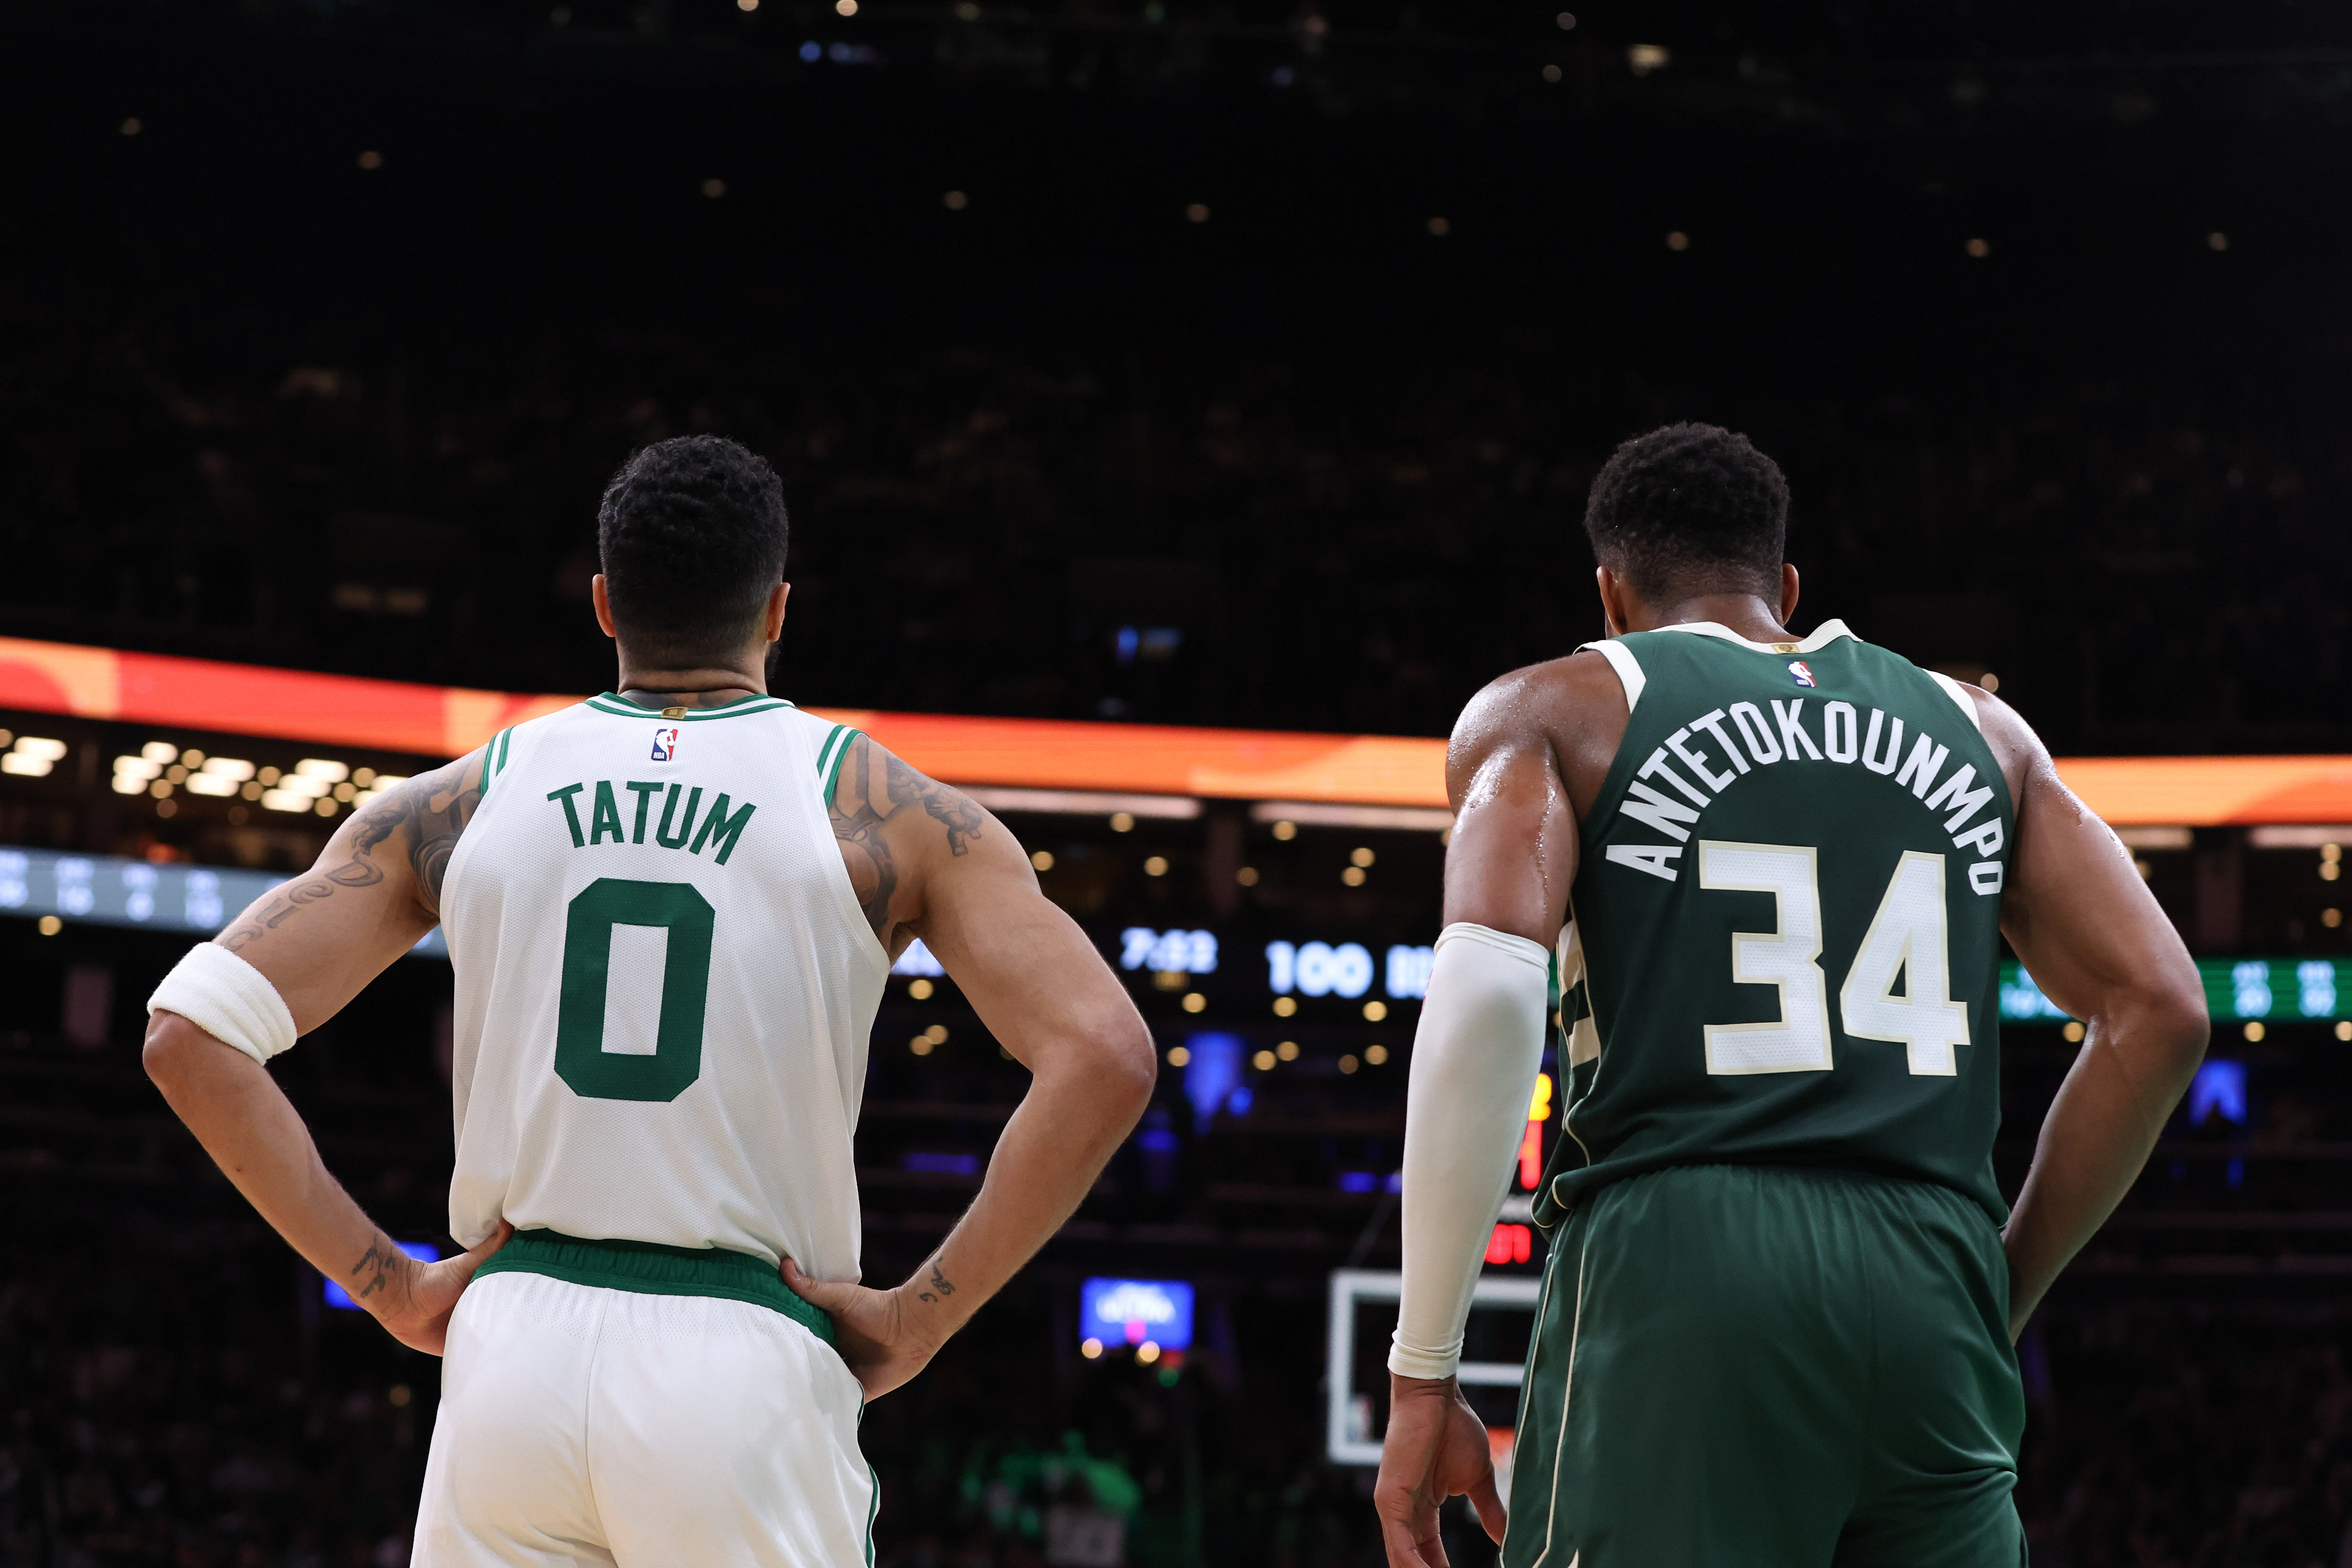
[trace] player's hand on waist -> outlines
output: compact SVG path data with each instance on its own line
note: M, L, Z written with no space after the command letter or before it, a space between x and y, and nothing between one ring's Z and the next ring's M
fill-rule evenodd
M836 1347L870 1401L907 1383L925 1366L947 1336L929 1318L908 1285L882 1291L854 1283L824 1281L807 1275L788 1257L780 1270L788 1287L831 1316L836 1332Z
M1445 1568L1447 1560L1439 1534L1439 1509L1448 1497L1468 1494L1488 1535L1499 1544L1507 1517L1498 1491L1486 1428L1452 1378L1430 1380L1392 1376L1391 1408L1373 1499L1390 1568Z
M402 1343L434 1355L444 1353L449 1320L458 1299L481 1264L500 1248L513 1233L512 1226L501 1220L494 1233L468 1251L429 1264L409 1257L383 1235L356 1268L356 1278L343 1282L354 1299Z

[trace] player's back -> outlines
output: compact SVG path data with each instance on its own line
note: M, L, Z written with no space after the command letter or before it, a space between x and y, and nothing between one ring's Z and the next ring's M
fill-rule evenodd
M2005 1213L1990 1165L1999 1110L1997 1006L2000 893L2013 827L2010 795L1965 690L1829 623L1801 643L1752 643L1710 625L1634 634L1598 647L1622 678L1631 710L1623 742L1581 829L1581 856L1562 953L1570 1075L1569 1132L1545 1208L1557 1213L1601 1183L1669 1166L1708 1163L1818 1164L1931 1181L1967 1193L1998 1219Z
M814 1274L841 1279L857 1275L860 1226L852 1150L870 1032L890 962L862 915L828 821L825 791L853 733L766 696L710 709L652 710L608 694L501 733L488 751L481 804L452 858L442 905L457 980L453 1064L457 1154L450 1197L453 1235L486 1235L502 1216L521 1229L795 1259Z

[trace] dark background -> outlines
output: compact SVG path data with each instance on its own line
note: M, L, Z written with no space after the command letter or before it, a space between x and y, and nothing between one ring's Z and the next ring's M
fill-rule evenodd
M2326 750L2347 740L2343 422L2348 24L2326 5L2022 7L1596 9L1569 30L1532 5L1358 6L1062 5L960 21L948 5L296 5L17 6L5 24L0 305L4 612L21 633L518 689L596 690L608 667L582 601L600 483L635 444L687 429L731 433L777 462L799 524L782 687L803 702L1437 733L1484 680L1598 632L1577 520L1589 477L1618 439L1672 417L1745 428L1789 468L1806 606L1931 662L1993 670L2060 751ZM1118 662L1115 628L1142 618L1182 632L1171 658ZM1637 76L1626 50L1645 42L1671 62Z
M794 513L793 599L776 687L808 704L1439 734L1484 680L1600 633L1578 519L1590 477L1619 439L1674 417L1741 427L1788 468L1804 608L2011 698L2061 752L2347 751L2347 170L2352 21L2316 4L1702 7L1376 4L810 5L222 3L13 5L0 25L0 619L7 634L520 690L601 690L612 667L584 605L600 485L635 445L690 429L732 434L777 464ZM138 1074L139 1004L178 950L167 938L3 921L0 952L0 1564L401 1563L437 1382L432 1364L315 1301L316 1280L236 1201ZM1239 978L1198 1016L1136 976L1163 1048L1213 1027L1303 1055L1253 1075L1255 1108L1197 1124L1171 1070L1150 1119L1074 1225L922 1381L870 1413L886 1562L1017 1568L1038 1560L1037 1510L1075 1492L1065 1433L1140 1488L1130 1562L1351 1565L1377 1560L1362 1475L1321 1463L1322 1289L1334 1266L1394 1266L1392 1210L1339 1179L1397 1166L1409 1005L1381 1028L1339 1006L1276 1023ZM2216 1043L2250 1068L2248 1122L2177 1123L2125 1212L2053 1297L2022 1349L2034 1414L2020 1495L2040 1564L2336 1564L2349 1508L2346 1047L2320 1025ZM1197 824L1013 818L1090 931L1213 924L1237 954L1271 937L1428 942L1437 921L1433 836L1307 827L1287 841L1222 807ZM409 960L279 1068L336 1170L401 1235L441 1235L447 1098L432 1054L448 971ZM911 1268L969 1195L940 1157L984 1154L1022 1083L949 986L919 1002L893 982L858 1147L873 1278ZM194 798L170 820L104 792L103 759L147 732L2 714L92 761L0 786L5 842L293 868L325 828L247 833ZM2215 832L2142 858L2200 952L2342 952L2327 861ZM1076 1280L1107 1270L1196 1280L1202 1345L1181 1371L1074 1352ZM2007 1029L2007 1189L2074 1047L2038 1025ZM300 748L176 736L282 766ZM98 973L110 998L96 1029L67 1026ZM1356 847L1379 851L1368 886L1339 880ZM1387 1067L1339 1069L1385 1036Z

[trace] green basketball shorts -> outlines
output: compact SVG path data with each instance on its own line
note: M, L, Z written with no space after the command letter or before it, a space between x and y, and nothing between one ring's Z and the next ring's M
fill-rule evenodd
M1973 1200L1935 1184L1801 1167L1706 1165L1670 1168L1594 1190L1555 1231L1520 1406L1503 1564L1521 1568L2020 1568L2026 1550L2012 1496L2025 1405L2007 1332L2008 1274L1994 1223Z

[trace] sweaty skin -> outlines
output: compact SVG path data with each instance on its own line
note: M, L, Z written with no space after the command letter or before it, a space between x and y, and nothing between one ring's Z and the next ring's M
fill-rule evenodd
M2037 736L2005 702L1969 687L2015 805L2017 842L2002 901L2002 933L2048 996L2086 1026L2085 1040L2042 1125L2032 1163L2002 1238L2010 1268L2012 1341L2056 1276L2126 1194L2200 1058L2210 1031L2200 979L2186 950L2114 834L2064 786ZM1630 719L1622 684L1604 658L1583 651L1503 676L1475 697L1458 721L1448 751L1448 789L1457 816L1445 865L1444 922L1472 921L1550 947L1565 921L1579 857L1579 822L1595 805ZM1391 1377L1391 1409L1374 1498L1391 1568L1443 1568L1437 1509L1448 1496L1468 1494L1491 1538L1500 1542L1507 1514L1496 1490L1485 1427L1454 1381ZM1595 573L1611 635L1711 621L1755 642L1797 640L1785 627L1799 597L1797 569L1785 564L1777 604L1755 595L1707 594L1661 603L1643 599L1622 573L1604 565Z
M1013 837L975 803L861 738L844 764L828 812L844 862L875 935L894 956L919 936L929 945L996 1039L1034 1076L991 1159L981 1193L948 1237L907 1282L887 1290L809 1278L786 1258L782 1274L801 1295L834 1314L841 1352L871 1399L908 1381L1069 1216L1149 1102L1157 1052L1131 1001L1076 923L1043 896L1029 861ZM440 1354L450 1313L475 1270L511 1233L508 1226L461 1256L430 1265L411 1260L328 1173L299 1116L265 1068L176 1014L157 1012L147 1032L143 1060L152 1079L231 1181L304 1258L341 1283L403 1343ZM368 805L333 835L312 873L263 897L215 939L267 975L305 1034L330 1019L436 925L447 860L481 801L482 752L477 751ZM653 669L634 659L614 622L601 574L592 587L599 624L618 644L621 695L649 709L718 706L763 692L766 650L781 635L789 585L773 589L753 639L719 665Z

